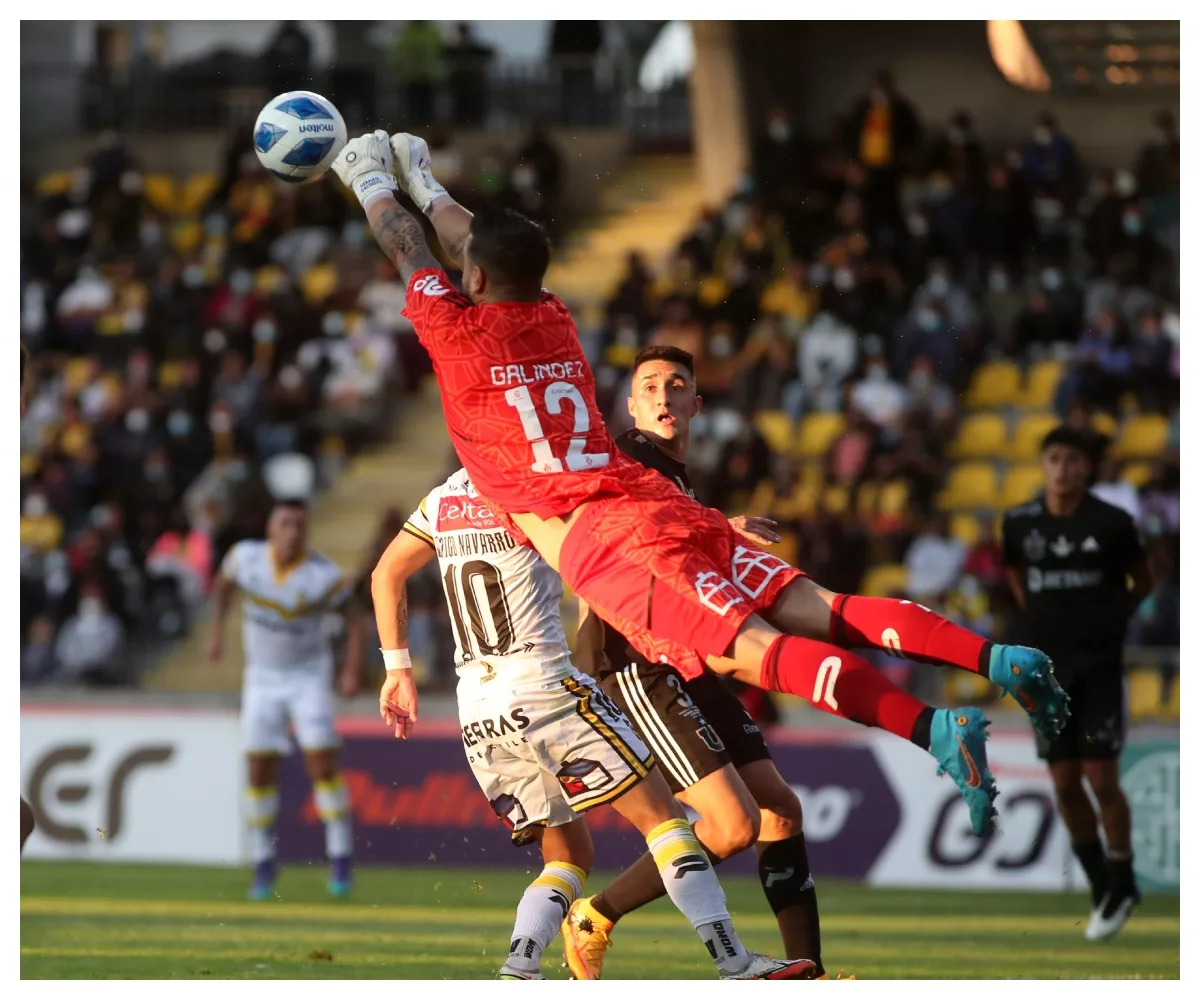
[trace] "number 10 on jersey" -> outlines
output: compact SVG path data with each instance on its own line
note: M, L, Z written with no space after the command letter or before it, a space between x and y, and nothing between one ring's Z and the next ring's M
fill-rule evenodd
M602 468L609 463L610 455L602 453L589 453L585 451L587 434L590 429L590 418L584 397L577 387L570 383L560 381L551 383L546 389L544 403L546 411L554 416L561 413L564 400L570 400L574 410L574 425L565 460L565 468L574 471ZM517 410L525 435L531 444L534 460L530 467L535 473L559 473L564 471L564 461L554 455L541 423L533 397L528 387L522 386L506 390L505 401Z

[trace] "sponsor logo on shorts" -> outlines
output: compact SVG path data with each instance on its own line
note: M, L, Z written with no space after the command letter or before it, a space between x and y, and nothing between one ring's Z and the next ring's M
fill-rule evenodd
M523 708L517 706L507 714L500 714L495 719L489 718L481 719L462 726L462 737L465 747L469 748L482 744L508 746L515 746L527 741L519 733L530 725L530 721Z
M731 608L745 601L732 583L715 572L710 571L700 574L694 583L700 602L721 616L725 616Z
M564 764L556 776L569 799L601 790L612 782L612 774L598 761L587 759L578 759Z
M715 753L721 753L725 751L725 746L714 728L710 724L705 724L696 730L697 734L704 743Z
M781 572L789 568L789 564L771 554L761 550L739 546L735 549L731 562L731 568L735 582L742 591L753 600L760 597L772 579Z

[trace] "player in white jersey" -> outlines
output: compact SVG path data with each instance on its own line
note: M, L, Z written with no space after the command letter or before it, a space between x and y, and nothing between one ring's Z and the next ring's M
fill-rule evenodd
M688 915L725 979L812 979L812 961L778 961L747 952L736 937L716 875L641 737L612 701L572 663L560 616L563 591L560 577L533 550L517 543L477 494L463 469L430 492L389 546L372 575L372 595L388 675L380 696L381 716L404 739L417 721L418 700L407 651L406 580L437 556L455 635L460 721L468 763L492 807L518 846L537 841L545 866L521 898L501 979L541 979L540 958L571 904L580 896L593 859L593 846L581 813L608 801L645 836L673 902Z
M243 594L243 648L245 661L242 708L243 743L248 759L247 811L255 873L249 896L257 900L271 897L276 874L274 829L279 805L278 784L279 760L289 749L289 721L304 755L318 812L326 827L326 850L331 866L329 891L343 896L351 889L352 827L347 789L338 769L333 693L334 652L327 622L331 613L342 613L346 628L344 662L340 677L341 692L348 697L357 691L361 672L364 635L361 612L351 598L352 586L335 563L307 548L307 509L302 502L281 501L271 511L265 540L241 541L229 550L219 575L207 656L214 662L221 658L224 623L235 591Z

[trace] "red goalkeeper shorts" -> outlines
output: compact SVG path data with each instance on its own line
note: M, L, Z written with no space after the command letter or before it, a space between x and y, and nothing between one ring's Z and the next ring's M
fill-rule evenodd
M748 616L768 610L788 584L805 574L777 557L746 542L719 511L703 506L673 490L653 497L621 496L592 502L574 521L560 551L560 573L571 589L648 660L671 664L688 680L702 673L707 655L725 655Z

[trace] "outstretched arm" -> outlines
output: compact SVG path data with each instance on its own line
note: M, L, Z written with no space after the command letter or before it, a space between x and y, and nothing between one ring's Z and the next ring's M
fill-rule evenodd
M426 141L409 133L398 133L390 138L395 174L400 186L432 223L444 250L457 266L461 267L464 249L473 215L454 200L432 174L430 152Z
M433 225L443 248L456 267L462 268L463 254L473 215L447 194L436 199L428 211L428 217Z
M399 273L406 286L416 272L424 268L441 268L440 264L429 247L419 220L406 210L390 195L375 197L365 207L368 222L380 247Z

